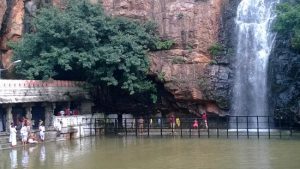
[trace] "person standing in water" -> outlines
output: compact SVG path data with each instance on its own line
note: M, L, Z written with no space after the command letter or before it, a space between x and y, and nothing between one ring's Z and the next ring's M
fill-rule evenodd
M10 130L10 138L11 146L14 147L17 145L17 137L16 139L17 132L16 127L12 124L14 123L11 123Z
M40 133L38 134L40 134L40 138L43 143L45 139L45 135L44 131L45 133L45 128L42 121L41 121L39 129Z
M23 146L25 146L27 142L28 136L28 129L26 125L27 124L24 124L21 129L20 131L21 135L22 141Z

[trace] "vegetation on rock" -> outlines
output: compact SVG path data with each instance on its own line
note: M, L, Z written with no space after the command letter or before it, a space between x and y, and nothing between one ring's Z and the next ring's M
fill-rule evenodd
M300 52L300 1L296 0L296 1L288 3L283 3L277 6L277 15L276 20L274 24L274 30L278 32L278 33L287 37L291 44L291 47L297 51Z
M22 78L35 79L45 79L82 80L97 85L114 86L126 91L130 94L148 92L155 93L156 89L154 83L146 77L149 70L149 61L146 54L150 50L156 50L169 49L173 43L172 41L162 41L157 37L156 26L152 23L140 23L128 19L116 17L110 17L105 15L100 5L91 4L84 0L70 0L64 11L54 7L44 8L39 11L33 22L34 32L25 34L20 42L11 44L14 51L14 55L15 59L20 59L24 61L16 67L16 71Z
M217 43L213 44L208 50L209 52L212 56L216 56L221 55L224 50L223 46L221 44Z

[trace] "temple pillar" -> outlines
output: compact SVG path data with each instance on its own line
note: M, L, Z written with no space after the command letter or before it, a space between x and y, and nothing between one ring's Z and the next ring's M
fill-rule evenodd
M13 105L9 104L5 106L6 116L6 131L9 132L10 126L10 125L13 121L12 110L12 106Z
M45 127L48 129L53 127L53 119L54 113L53 113L56 106L56 104L54 103L46 103L42 105L45 107Z
M26 118L31 121L32 119L32 104L26 104L24 105L26 113Z

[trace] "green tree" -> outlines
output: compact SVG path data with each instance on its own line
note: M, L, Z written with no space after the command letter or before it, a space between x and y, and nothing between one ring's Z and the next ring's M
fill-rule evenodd
M283 3L277 6L277 16L274 25L274 29L280 34L285 36L289 39L291 43L291 47L299 52L300 52L300 1L296 0L296 1L289 3Z
M61 10L54 7L46 8L40 10L33 22L35 32L25 34L21 41L11 45L14 51L14 58L24 61L16 67L16 72L24 78L33 79L46 79L83 80L95 85L102 85L118 87L126 91L130 94L148 92L155 93L156 89L152 81L147 78L147 74L149 70L149 61L146 54L150 50L160 50L157 46L161 42L156 34L156 26L152 23L140 23L125 18L111 17L105 15L100 5L92 5L84 0L70 0L65 9Z

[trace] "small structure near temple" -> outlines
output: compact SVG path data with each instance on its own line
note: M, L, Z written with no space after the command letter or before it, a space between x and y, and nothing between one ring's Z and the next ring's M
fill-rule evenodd
M88 91L85 87L87 83L75 81L68 81L52 80L48 81L32 80L0 80L0 131L9 131L9 123L14 123L17 127L24 118L28 119L33 127L38 127L39 120L44 121L46 129L53 127L53 117L56 115L60 115L59 112L64 112L68 115L91 114L92 103Z

